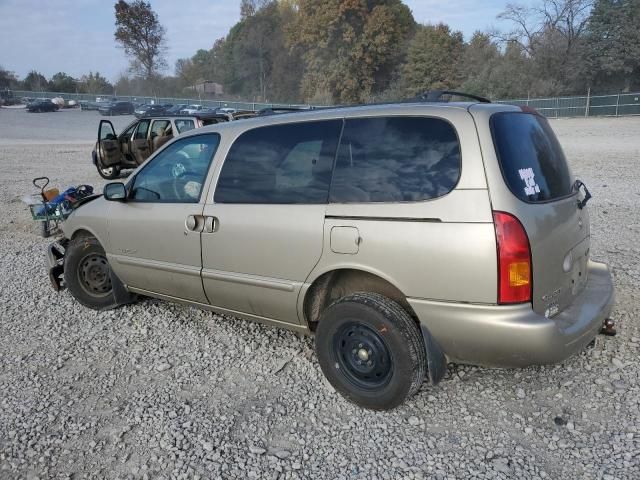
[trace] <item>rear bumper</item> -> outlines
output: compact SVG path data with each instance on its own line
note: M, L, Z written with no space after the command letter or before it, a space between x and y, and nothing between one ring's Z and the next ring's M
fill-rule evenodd
M505 306L491 305L477 305L439 302L408 298L409 302L422 323L430 332L450 360L455 362L504 367L520 367L535 364L547 364L560 362L582 349L593 340L610 314L614 303L614 290L608 267L603 263L589 262L589 281L584 290L569 307L550 319L533 311L530 304Z

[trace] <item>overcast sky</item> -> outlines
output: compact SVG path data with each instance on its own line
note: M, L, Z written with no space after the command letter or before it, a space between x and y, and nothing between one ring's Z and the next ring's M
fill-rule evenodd
M121 73L126 72L128 63L123 51L114 45L114 0L0 0L0 66L15 72L21 79L32 69L38 70L48 78L60 70L76 77L91 71L98 71L112 81ZM240 0L150 0L167 32L169 73L173 73L173 67L177 58L190 57L200 48L209 49L217 38L223 37L238 20ZM405 0L417 21L423 23L445 22L454 29L461 30L467 39L476 30L483 30L497 23L495 18L505 7L508 0Z

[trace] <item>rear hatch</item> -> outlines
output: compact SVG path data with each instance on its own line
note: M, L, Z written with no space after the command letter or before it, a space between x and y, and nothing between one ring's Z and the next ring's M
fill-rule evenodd
M531 251L532 302L535 312L552 317L570 305L586 284L590 244L589 219L586 206L582 207L578 204L583 195L575 189L574 180L561 147L547 120L536 113L511 110L492 113L488 120L493 150L490 155L484 155L493 210L513 214L522 224L528 237Z

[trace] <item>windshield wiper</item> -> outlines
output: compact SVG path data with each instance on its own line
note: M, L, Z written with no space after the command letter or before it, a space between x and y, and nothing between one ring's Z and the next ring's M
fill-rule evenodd
M580 189L583 188L584 190L584 197L582 200L578 199L577 202L579 209L583 209L592 197L592 196L584 183L580 179L576 179L572 187L572 191L580 192Z

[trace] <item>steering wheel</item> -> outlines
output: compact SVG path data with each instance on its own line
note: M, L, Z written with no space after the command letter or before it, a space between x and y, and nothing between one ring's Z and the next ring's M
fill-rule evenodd
M180 200L197 200L200 196L202 185L202 180L201 175L185 170L178 176L174 176L172 184L172 187L175 197Z

